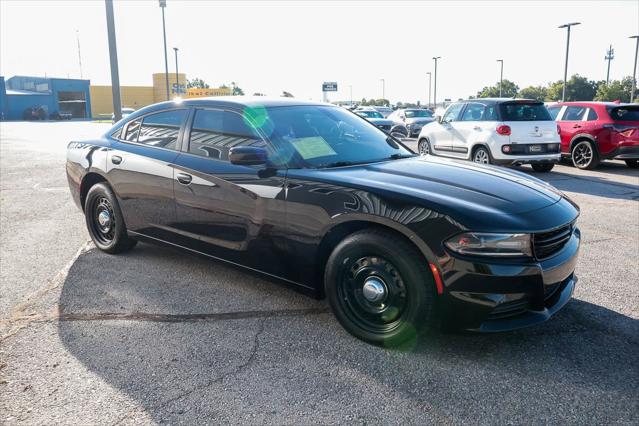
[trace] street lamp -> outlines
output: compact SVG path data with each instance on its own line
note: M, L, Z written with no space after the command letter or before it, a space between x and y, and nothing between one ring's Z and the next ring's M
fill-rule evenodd
M566 87L567 77L568 59L569 51L570 35L571 27L581 24L580 22L572 22L574 23L563 24L557 28L567 28L567 36L566 53L565 60L564 81L562 93L562 102L565 101Z
M159 5L162 11L163 36L164 44L165 73L166 93L166 99L169 100L170 98L169 75L168 77L168 59L167 48L166 35L165 18L165 14L164 10L166 6L166 0L159 0Z
M174 47L173 48L175 55L176 75L176 90L179 98L180 94L179 78L178 67L178 48Z
M500 74L499 92L499 96L501 99L502 95L502 91L503 73L503 59L498 59L495 61L500 62L501 69Z
M385 81L382 77L380 80L382 83L382 99L385 100Z
M437 91L437 61L442 57L440 56L436 57L433 57L434 63L434 90L433 99L434 107L437 108L437 97L436 99Z
M428 102L428 108L432 107L431 106L431 86L432 74L431 72L427 72L427 73L429 77L429 81Z
M631 91L630 102L632 103L634 99L634 95L636 91L637 84L636 83L637 60L639 52L639 35L628 37L632 39L636 39L636 43L635 56L633 70L632 88Z

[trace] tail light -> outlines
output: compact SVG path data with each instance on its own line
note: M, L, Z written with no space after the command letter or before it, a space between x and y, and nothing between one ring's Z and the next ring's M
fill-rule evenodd
M633 126L622 125L610 124L604 124L603 127L610 130L611 132L615 132L620 134L624 136L625 137L631 137L635 132L635 131L639 130L637 127Z
M560 136L561 132L561 128L559 124L557 124L557 132Z
M499 125L496 130L498 134L507 136L511 135L511 128L507 125Z

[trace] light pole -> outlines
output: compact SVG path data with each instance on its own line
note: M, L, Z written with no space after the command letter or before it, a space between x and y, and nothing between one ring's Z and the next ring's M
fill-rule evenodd
M169 100L170 98L169 77L168 74L168 59L167 48L166 35L165 18L165 14L164 10L166 6L166 0L159 0L159 4L161 8L162 12L163 35L164 45L165 72L166 94L166 99Z
M563 24L557 28L567 28L567 34L566 53L565 60L564 81L562 93L562 102L565 101L566 88L567 78L568 58L569 54L570 32L572 26L580 25L580 22L572 22L574 23Z
M427 72L427 73L429 77L429 81L428 102L428 108L432 107L431 106L431 86L432 74L431 72Z
M437 108L437 96L436 98L437 92L437 61L442 57L440 56L436 57L433 57L434 63L434 82L433 99L434 107Z
M115 122L119 121L122 117L119 77L115 31L113 8L113 0L105 0L107 25L107 30L109 49L112 87L113 112Z
M180 94L179 76L178 69L178 48L174 47L173 48L175 55L176 75L176 90L179 98Z
M628 37L632 39L636 39L635 60L634 58L633 75L631 92L630 99L631 104L634 100L634 95L636 91L637 83L636 85L637 79L636 81L637 62L639 51L639 35Z
M501 67L500 74L499 92L499 96L501 99L502 95L502 91L503 73L503 59L498 59L495 61L500 62L500 69Z
M385 100L385 79L381 78L380 80L382 83L382 100Z
M352 85L349 85L350 95L350 105L352 108L353 103L352 90Z

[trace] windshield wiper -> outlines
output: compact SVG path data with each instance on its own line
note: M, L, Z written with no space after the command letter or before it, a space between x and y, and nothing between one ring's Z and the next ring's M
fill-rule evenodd
M389 159L395 160L396 159L411 158L416 156L418 154L393 154L389 156Z
M337 162L328 163L318 166L318 168L325 168L342 167L354 165L365 164L370 162L372 161L358 161L360 162L352 161L335 161Z

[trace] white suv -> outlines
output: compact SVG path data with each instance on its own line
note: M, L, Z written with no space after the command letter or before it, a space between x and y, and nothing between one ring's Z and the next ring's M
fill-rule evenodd
M520 99L479 99L452 103L437 120L423 127L418 137L418 148L420 155L428 154L470 160L478 163L508 165L531 164L535 171L549 172L561 157L559 128L542 102Z

